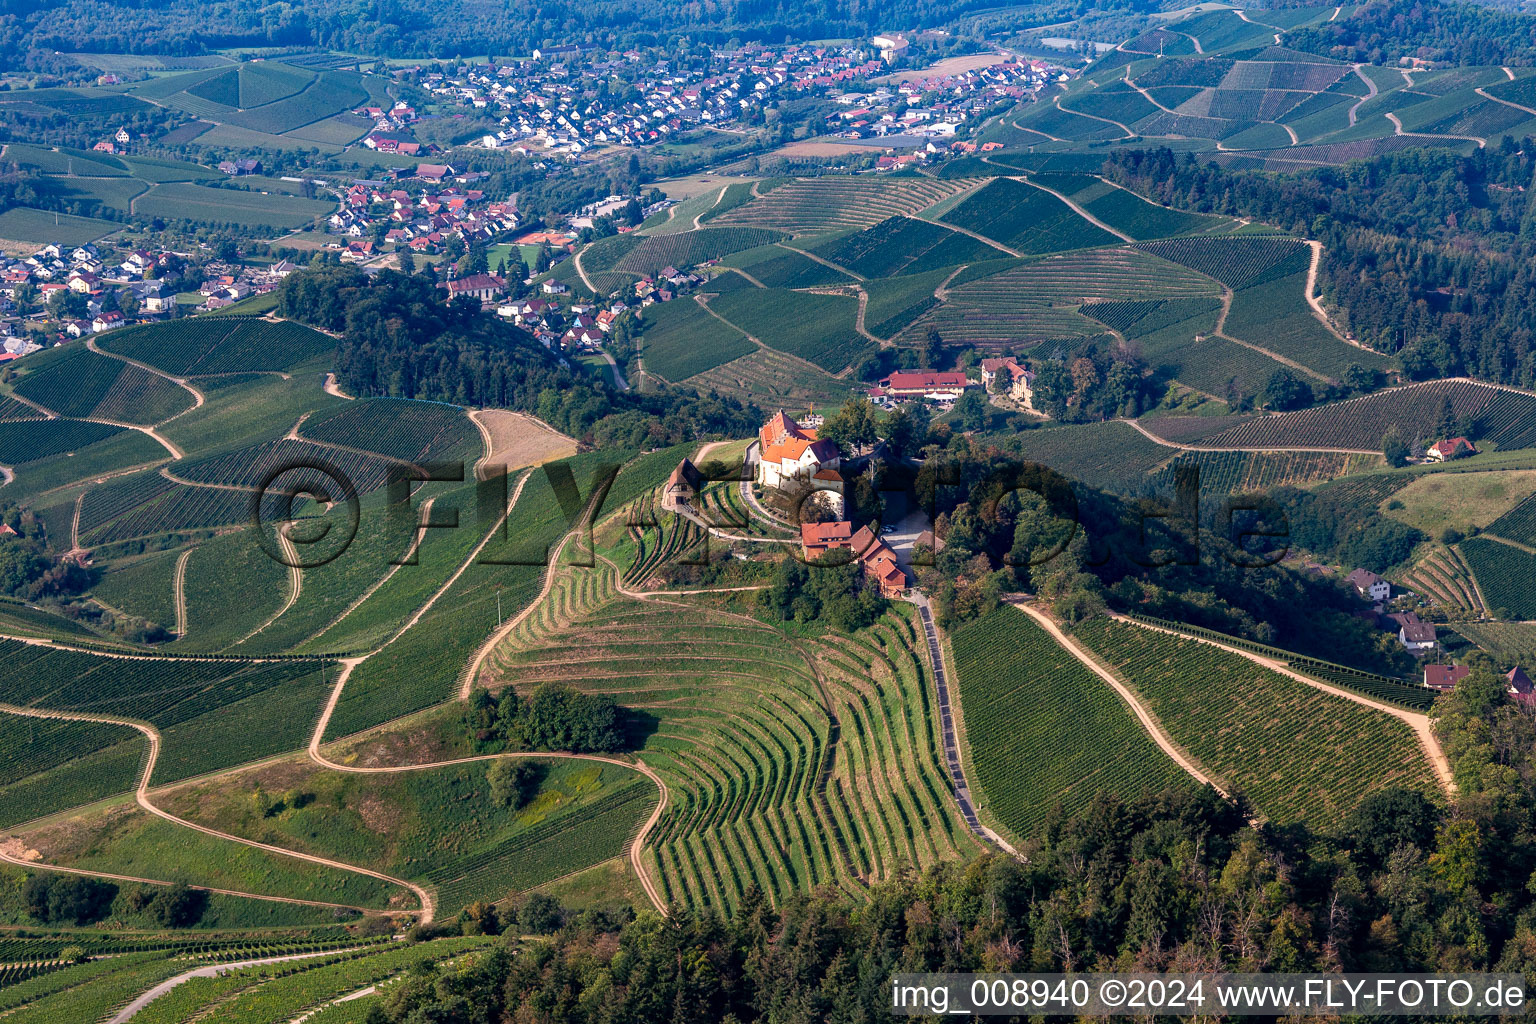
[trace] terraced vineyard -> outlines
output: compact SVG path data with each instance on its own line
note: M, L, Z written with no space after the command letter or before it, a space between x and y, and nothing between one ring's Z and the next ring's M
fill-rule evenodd
M974 781L985 795L987 809L1015 835L1026 836L1039 831L1054 815L1078 812L1103 791L1127 800L1144 792L1195 785L1194 780L1156 747L1122 699L1020 610L1005 606L952 632L951 639Z
M1076 636L1131 684L1174 741L1253 802L1259 812L1276 821L1303 821L1319 826L1339 820L1367 793L1393 785L1432 791L1435 784L1424 756L1408 726L1390 716L1307 686L1207 644L1101 618L1079 626Z
M1457 619L1484 616L1490 611L1484 606L1470 570L1455 548L1436 548L1430 555L1417 563L1401 577L1401 583L1415 592L1428 597L1448 615Z
M911 216L977 183L969 180L940 180L924 178L902 178L830 177L789 180L763 195L711 218L712 226L741 225L775 229L794 235L820 234L839 229L865 229L893 216Z
M625 706L656 719L641 748L645 761L663 775L671 794L667 810L645 852L668 900L730 911L751 882L776 899L809 886L831 884L857 890L861 879L888 877L901 863L926 864L976 850L951 806L939 758L937 717L922 664L912 655L915 631L908 615L888 615L868 634L793 640L755 620L680 601L638 602L616 595L614 569L572 570L558 577L550 596L496 651L492 673L524 692L548 679L612 694Z

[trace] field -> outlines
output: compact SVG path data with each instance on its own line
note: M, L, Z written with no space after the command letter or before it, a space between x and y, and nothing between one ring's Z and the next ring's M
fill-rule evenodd
M793 179L756 198L746 195L746 202L713 216L709 222L715 226L744 225L775 229L795 235L817 235L838 229L865 229L894 216L911 216L975 184L969 181L943 181L921 178L887 179L840 177Z
M1489 653L1498 661L1511 665L1536 663L1536 623L1511 623L1481 622L1477 623L1457 623L1454 628L1470 641Z
M1005 606L952 632L951 639L974 781L986 796L986 807L1018 837L1037 833L1052 817L1080 812L1102 791L1127 799L1148 791L1195 785L1193 780L1157 748L1120 697L1021 611Z
M1082 218L1051 193L1021 182L1003 178L990 182L943 215L942 221L983 235L1026 254L1048 253L1111 244L1116 238Z
M780 232L748 227L711 227L698 230L644 237L632 234L615 236L592 244L582 254L582 266L599 289L618 290L644 276L656 276L665 267L683 269L737 252L768 244L783 236Z
M178 376L284 371L329 352L334 345L333 340L317 331L292 322L269 322L254 318L214 317L181 319L153 325L123 329L103 336L98 344L107 351L150 364L167 373Z
M84 245L120 229L121 225L108 221L17 206L0 213L0 240L29 243L40 246L52 242L70 246Z
M801 252L783 245L769 244L733 254L720 261L723 266L740 270L758 286L773 288L803 288L832 285L845 285L854 280L851 276L810 258Z
M656 803L656 786L632 769L581 761L537 762L543 775L526 805L514 811L493 803L486 780L487 762L395 775L359 775L335 772L307 763L281 762L202 785L195 784L172 791L162 803L173 813L232 834L352 863L369 864L389 874L435 885L443 914L451 914L474 900L500 901L554 877L622 855L625 842ZM299 794L276 811L260 806L260 794Z
M568 458L576 452L576 441L554 430L542 422L525 414L502 410L484 410L477 414L477 419L489 433L492 441L491 450L480 463L482 470L494 465L500 465L510 471L529 465L536 465L554 459Z
M851 296L807 293L781 289L741 289L717 296L709 301L709 309L746 335L755 337L765 345L805 360L831 372L836 372L857 361L870 345L855 332L857 301Z
M351 401L330 414L307 419L300 429L300 436L308 440L376 453L387 458L414 463L458 459L471 461L481 453L480 435L462 408L442 403L383 398Z
M1365 794L1395 785L1431 791L1434 783L1425 758L1408 726L1386 715L1320 691L1203 643L1117 622L1096 619L1078 628L1077 637L1127 681L1175 741L1218 777L1242 792L1260 813L1277 822L1305 821L1319 826L1341 820Z
M1394 492L1388 502L1403 506L1384 508L1384 514L1416 528L1430 536L1438 536L1445 527L1453 527L1464 535L1476 528L1527 544L1536 543L1536 521L1532 517L1536 502L1527 500L1536 489L1536 472L1501 471L1487 473L1429 474L1421 476Z
M670 381L677 382L758 350L742 333L732 331L711 315L707 309L690 299L682 298L668 303L650 306L645 312L641 351L646 372Z
M157 217L169 221L190 220L211 224L253 229L292 229L302 227L335 210L334 203L282 195L271 195L231 188L211 188L203 185L170 183L156 186L134 201L134 213L140 217Z

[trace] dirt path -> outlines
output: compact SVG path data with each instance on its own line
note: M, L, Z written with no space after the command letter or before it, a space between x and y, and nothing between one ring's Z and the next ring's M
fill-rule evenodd
M366 948L359 946L313 952L206 965L188 971L160 983L146 991L108 1020L107 1024L125 1024L150 1003L179 986L196 978L212 978L236 970L251 967L323 957L360 950Z
M1357 113L1360 107L1369 100L1377 96L1379 91L1375 82L1361 70L1363 65L1357 64L1353 66L1354 72L1368 86L1368 94L1352 105L1347 113L1349 127L1355 127L1357 120Z
M1440 134L1413 132L1406 131L1396 113L1389 112L1384 115L1393 124L1395 135L1419 138L1435 138L1456 139L1476 142L1479 148L1486 148L1486 139L1480 137L1449 134Z
M861 282L868 279L864 276L809 251L792 246L782 242L773 243L779 247L806 257L819 264Z
M323 391L327 394L346 400L353 400L354 396L348 395L341 390L337 382L337 378L335 372L326 372L323 387Z
M1192 445L1165 439L1153 433L1136 419L1123 419L1119 422L1124 422L1153 442L1167 447L1185 451L1209 452L1236 451L1300 453L1328 453L1380 455L1381 451L1343 448L1292 446L1244 447L1219 447Z
M278 544L287 562L289 584L287 597L283 605L270 617L238 641L235 646L242 644L258 635L282 617L297 602L302 590L302 570L298 565L300 557L285 528L286 524L279 523L274 527Z
M630 385L611 353L603 349L600 354L610 368L615 384L620 391L630 390Z
M173 581L173 600L175 612L175 632L179 639L187 636L188 618L185 596L185 579L187 562L196 548L190 548L179 556L175 565Z
M13 391L9 392L12 398L34 409L43 414L48 419L58 419L62 418L58 413Z
M857 291L858 304L856 314L855 328L857 333L883 348L893 345L890 340L877 337L866 329L866 313L869 297L866 291L861 286Z
M1313 679L1291 669L1283 662L1235 646L1129 618L1113 612L1113 618L1126 624L1210 645L1243 658L1302 684L1380 711L1400 720L1412 729L1440 786L1449 795L1455 795L1456 789L1449 763L1433 732L1428 716L1374 700L1362 694Z
M201 390L190 384L186 378L178 377L156 368L146 363L104 350L98 346L94 337L89 337L86 342L86 346L89 350L98 354L139 368L154 375L173 382L190 393L194 399L194 406L161 422L167 423L204 405L207 397Z
M601 293L596 288L586 273L582 264L582 256L586 248L585 246L574 254L572 260L579 277L586 288L595 296L601 297Z
M950 283L970 265L968 264L963 264L958 267L936 287L933 293L934 298L942 302L947 301Z
M1224 797L1230 797L1229 793L1201 769L1172 739L1164 730L1159 720L1146 709L1134 693L1122 682L1062 631L1054 621L1030 601L1011 601L1012 606L1027 614L1049 633L1058 644L1112 688L1131 709L1146 732L1156 745L1181 768L1200 783L1209 785Z
M393 564L386 573L372 584L340 613L319 630L303 642L308 643L318 639L345 619L392 578L394 574L416 554L426 533L426 528L418 525L411 543L399 563ZM420 515L423 523L429 519L432 505L436 501L434 496L422 503Z
M0 704L0 711L28 717L120 725L136 729L149 741L149 752L134 794L138 806L156 817L211 837L334 869L362 875L412 891L421 902L421 910L401 913L419 913L421 922L428 923L434 918L435 906L430 893L420 886L370 869L314 855L291 850L222 832L173 815L154 804L150 798L150 782L161 750L161 736L157 729L146 723L114 716L96 715L18 707L14 705Z
M729 186L730 185L722 185L718 192L714 201L709 206L694 217L692 223L692 230L698 230L701 228L701 218L706 214L713 210L722 200Z
M1161 110L1168 113L1177 114L1175 110L1167 107L1160 102L1144 88L1131 79L1127 70L1127 75L1123 80L1156 107ZM1128 51L1131 52L1140 52L1138 51Z
M1503 105L1508 106L1532 116L1536 116L1536 108L1529 107L1496 97L1486 92L1484 88L1480 87L1473 89L1475 93L1484 98ZM1510 69L1505 68L1506 72Z
M929 223L938 223L951 230L966 235L1014 257L1022 257L1026 255L1020 251L1007 246L1000 242L982 235L970 229L946 222L932 221Z
M1113 227L1094 216L1084 208L1061 193L1022 176L1011 179L1024 183L1048 193L1056 197L1086 221L1115 236L1126 242L1134 242L1138 240Z

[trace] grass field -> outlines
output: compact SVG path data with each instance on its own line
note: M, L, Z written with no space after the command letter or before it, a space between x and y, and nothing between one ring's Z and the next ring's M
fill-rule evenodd
M158 217L168 221L187 220L251 229L294 229L310 223L334 211L335 203L285 195L265 194L230 188L217 189L195 184L170 183L158 185L134 202L134 213L140 217Z
M1156 747L1122 699L1021 611L1005 606L952 632L951 638L972 771L990 812L1018 837L1036 833L1055 815L1078 813L1103 791L1127 799L1148 791L1195 785L1194 780Z
M1528 544L1536 540L1536 534L1527 523L1535 503L1526 501L1536 490L1536 471L1503 471L1482 473L1430 474L1419 477L1381 503L1383 514L1412 526L1431 536L1438 536L1447 525L1466 535L1475 527ZM1400 503L1400 508L1386 507Z
M1379 789L1400 786L1433 792L1433 778L1422 750L1406 725L1386 715L1261 668L1246 659L1195 641L1108 620L1095 620L1077 628L1077 637L1127 681L1175 741L1218 777L1245 794L1259 812L1276 821L1305 821L1319 826L1340 821L1364 795Z
M80 217L24 207L13 207L0 214L0 240L23 242L40 246L52 242L70 246L79 246L96 240L122 228L118 223L87 217Z

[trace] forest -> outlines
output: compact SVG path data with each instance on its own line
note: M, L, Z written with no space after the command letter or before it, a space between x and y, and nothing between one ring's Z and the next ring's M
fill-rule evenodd
M482 315L478 300L443 303L443 294L431 277L386 271L371 279L356 267L322 263L285 280L279 291L279 314L342 335L336 358L337 376L348 393L440 401L463 405L496 406L532 412L559 430L601 447L635 447L677 443L713 432L730 436L750 433L763 418L758 408L676 387L640 394L616 391L602 379L566 366L523 331L500 319Z
M1455 813L1413 790L1382 790L1365 798L1332 834L1313 833L1300 826L1248 825L1241 802L1227 803L1210 789L1149 793L1124 802L1103 795L1076 816L1057 813L1021 861L994 855L876 883L859 899L827 890L793 897L774 908L763 898L749 899L731 920L680 910L664 919L648 913L616 929L596 914L569 914L553 939L507 944L461 971L412 975L393 987L367 1024L533 1020L555 1023L670 1021L874 1022L888 1019L888 979L897 971L1530 971L1536 967L1536 899L1527 885L1536 855L1528 840L1535 809L1531 753L1536 734L1532 713L1513 704L1488 664L1437 705L1438 727L1461 789Z
M1355 9L1351 14L1322 24L1290 31L1286 36L1286 47L1345 61L1395 65L1403 56L1462 65L1499 66L1531 66L1536 63L1536 25L1530 17L1469 3L1406 2L1402 0L1378 0Z
M1462 375L1519 386L1536 384L1536 217L1527 189L1536 173L1536 143L1509 140L1463 155L1436 149L1411 149L1345 165L1282 175L1228 169L1165 149L1116 151L1103 165L1106 178L1181 208L1253 217L1322 242L1326 251L1318 279L1322 295L1342 326L1381 351L1398 354L1408 375L1416 380Z

